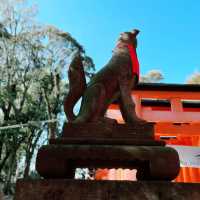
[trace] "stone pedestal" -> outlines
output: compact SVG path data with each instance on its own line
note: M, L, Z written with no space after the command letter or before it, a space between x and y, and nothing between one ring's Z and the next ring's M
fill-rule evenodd
M178 153L173 149L169 147L165 147L165 142L154 140L153 133L153 124L148 123L143 125L139 124L133 125L110 123L106 124L102 123L89 123L87 124L65 124L62 137L58 139L50 140L50 144L40 148L37 155L36 168L39 174L46 179L33 181L19 180L17 183L15 200L133 200L137 199L142 200L171 200L176 199L180 200L191 199L199 199L200 195L200 186L193 184L178 184L169 182L177 176L180 168ZM137 180L147 180L150 182L106 181L82 181L74 180L74 172L77 167L108 168L124 168L137 169ZM166 182L152 182L152 180L161 180Z
M47 178L74 178L74 173L76 168L83 168L87 167L92 168L106 168L110 169L115 168L122 168L137 169L137 180L165 180L169 181L175 179L179 171L179 158L177 152L173 149L168 147L158 146L147 146L148 142L146 146L136 145L132 146L128 145L76 145L72 144L68 145L52 145L44 146L39 150L37 158L36 168L42 177Z
M115 181L90 181L68 180L61 179L59 180L33 180L35 181L18 180L16 190L15 200L200 200L200 184L183 183L161 182L147 182Z
M68 124L70 123L64 125L62 138L50 140L50 144L42 147L38 152L36 163L36 169L41 176L45 178L69 178L73 179L75 170L77 168L109 168L107 169L116 168L122 168L137 169L137 180L164 180L169 181L175 179L179 172L180 166L178 154L175 150L169 147L165 147L165 142L161 141L155 141L153 137L153 123L137 124L133 125L112 123L106 123Z

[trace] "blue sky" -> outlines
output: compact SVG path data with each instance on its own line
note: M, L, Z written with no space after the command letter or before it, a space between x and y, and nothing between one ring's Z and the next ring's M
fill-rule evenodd
M200 1L198 0L120 0L34 0L38 4L39 12L38 18L41 23L56 25L59 28L72 34L85 48L88 55L92 57L98 70L109 60L113 48L120 32L127 31L137 27L141 32L138 38L138 54L142 75L152 69L157 69L162 71L165 77L164 82L169 83L184 83L187 77L200 69Z

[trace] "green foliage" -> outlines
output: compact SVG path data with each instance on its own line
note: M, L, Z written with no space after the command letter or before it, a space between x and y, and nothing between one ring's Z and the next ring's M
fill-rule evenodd
M37 122L38 121L57 119L62 115L62 108L63 100L68 88L66 77L67 67L74 53L79 51L84 58L84 64L88 74L91 75L91 71L94 71L94 65L91 58L86 55L82 46L68 33L64 32L53 26L41 25L35 21L36 11L35 6L27 7L25 0L1 0L0 3L0 127L18 124L27 124L27 126L11 129L0 130L0 180L4 182L4 188L6 193L12 193L13 184L18 176L21 174L26 178L30 176L31 161L33 156L39 145L49 137L54 137L59 134L59 123L54 122L46 124ZM32 173L31 177L35 177Z

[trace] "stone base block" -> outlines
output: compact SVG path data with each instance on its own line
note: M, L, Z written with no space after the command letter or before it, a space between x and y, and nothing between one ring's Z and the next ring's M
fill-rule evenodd
M68 180L61 179L59 180L34 180L30 181L24 180L18 180L17 182L15 200L200 200L200 184L163 182L142 182L120 181L90 181Z
M37 155L36 164L36 169L41 176L45 178L73 178L74 176L75 169L80 167L82 168L86 167L93 168L122 168L137 169L137 180L171 180L175 179L179 172L180 166L178 154L175 150L169 147L157 146L141 146L119 145L47 145L40 148Z
M69 123L65 123L63 128L62 135L63 138L69 138L67 137L74 138L78 138L82 137L89 138L124 138L129 138L146 139L153 139L154 137L154 123L136 124L129 125L127 124L121 124L115 123L107 124L98 122L94 123L87 123L77 124Z

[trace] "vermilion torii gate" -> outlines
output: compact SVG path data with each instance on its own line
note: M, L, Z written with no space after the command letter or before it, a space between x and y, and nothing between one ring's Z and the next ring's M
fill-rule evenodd
M172 145L185 146L191 147L191 150L195 147L199 148L200 153L200 85L176 84L145 83L140 83L137 87L132 94L132 96L135 102L136 106L137 115L142 118L146 120L151 122L155 122L155 138L160 139L165 139L168 145ZM180 172L178 177L176 179L177 182L200 182L200 164L195 166L189 164L186 166L183 165ZM122 117L118 108L118 103L111 105L107 113L108 117L116 118L119 122L123 123ZM119 179L124 178L129 179L130 177L134 177L134 172L124 171L124 172L120 170L115 173L111 170L111 178ZM97 177L98 179L102 177L106 178L106 173L109 172L105 170L103 171L98 171ZM193 155L191 151L191 158L191 160ZM198 154L196 158L198 160Z

